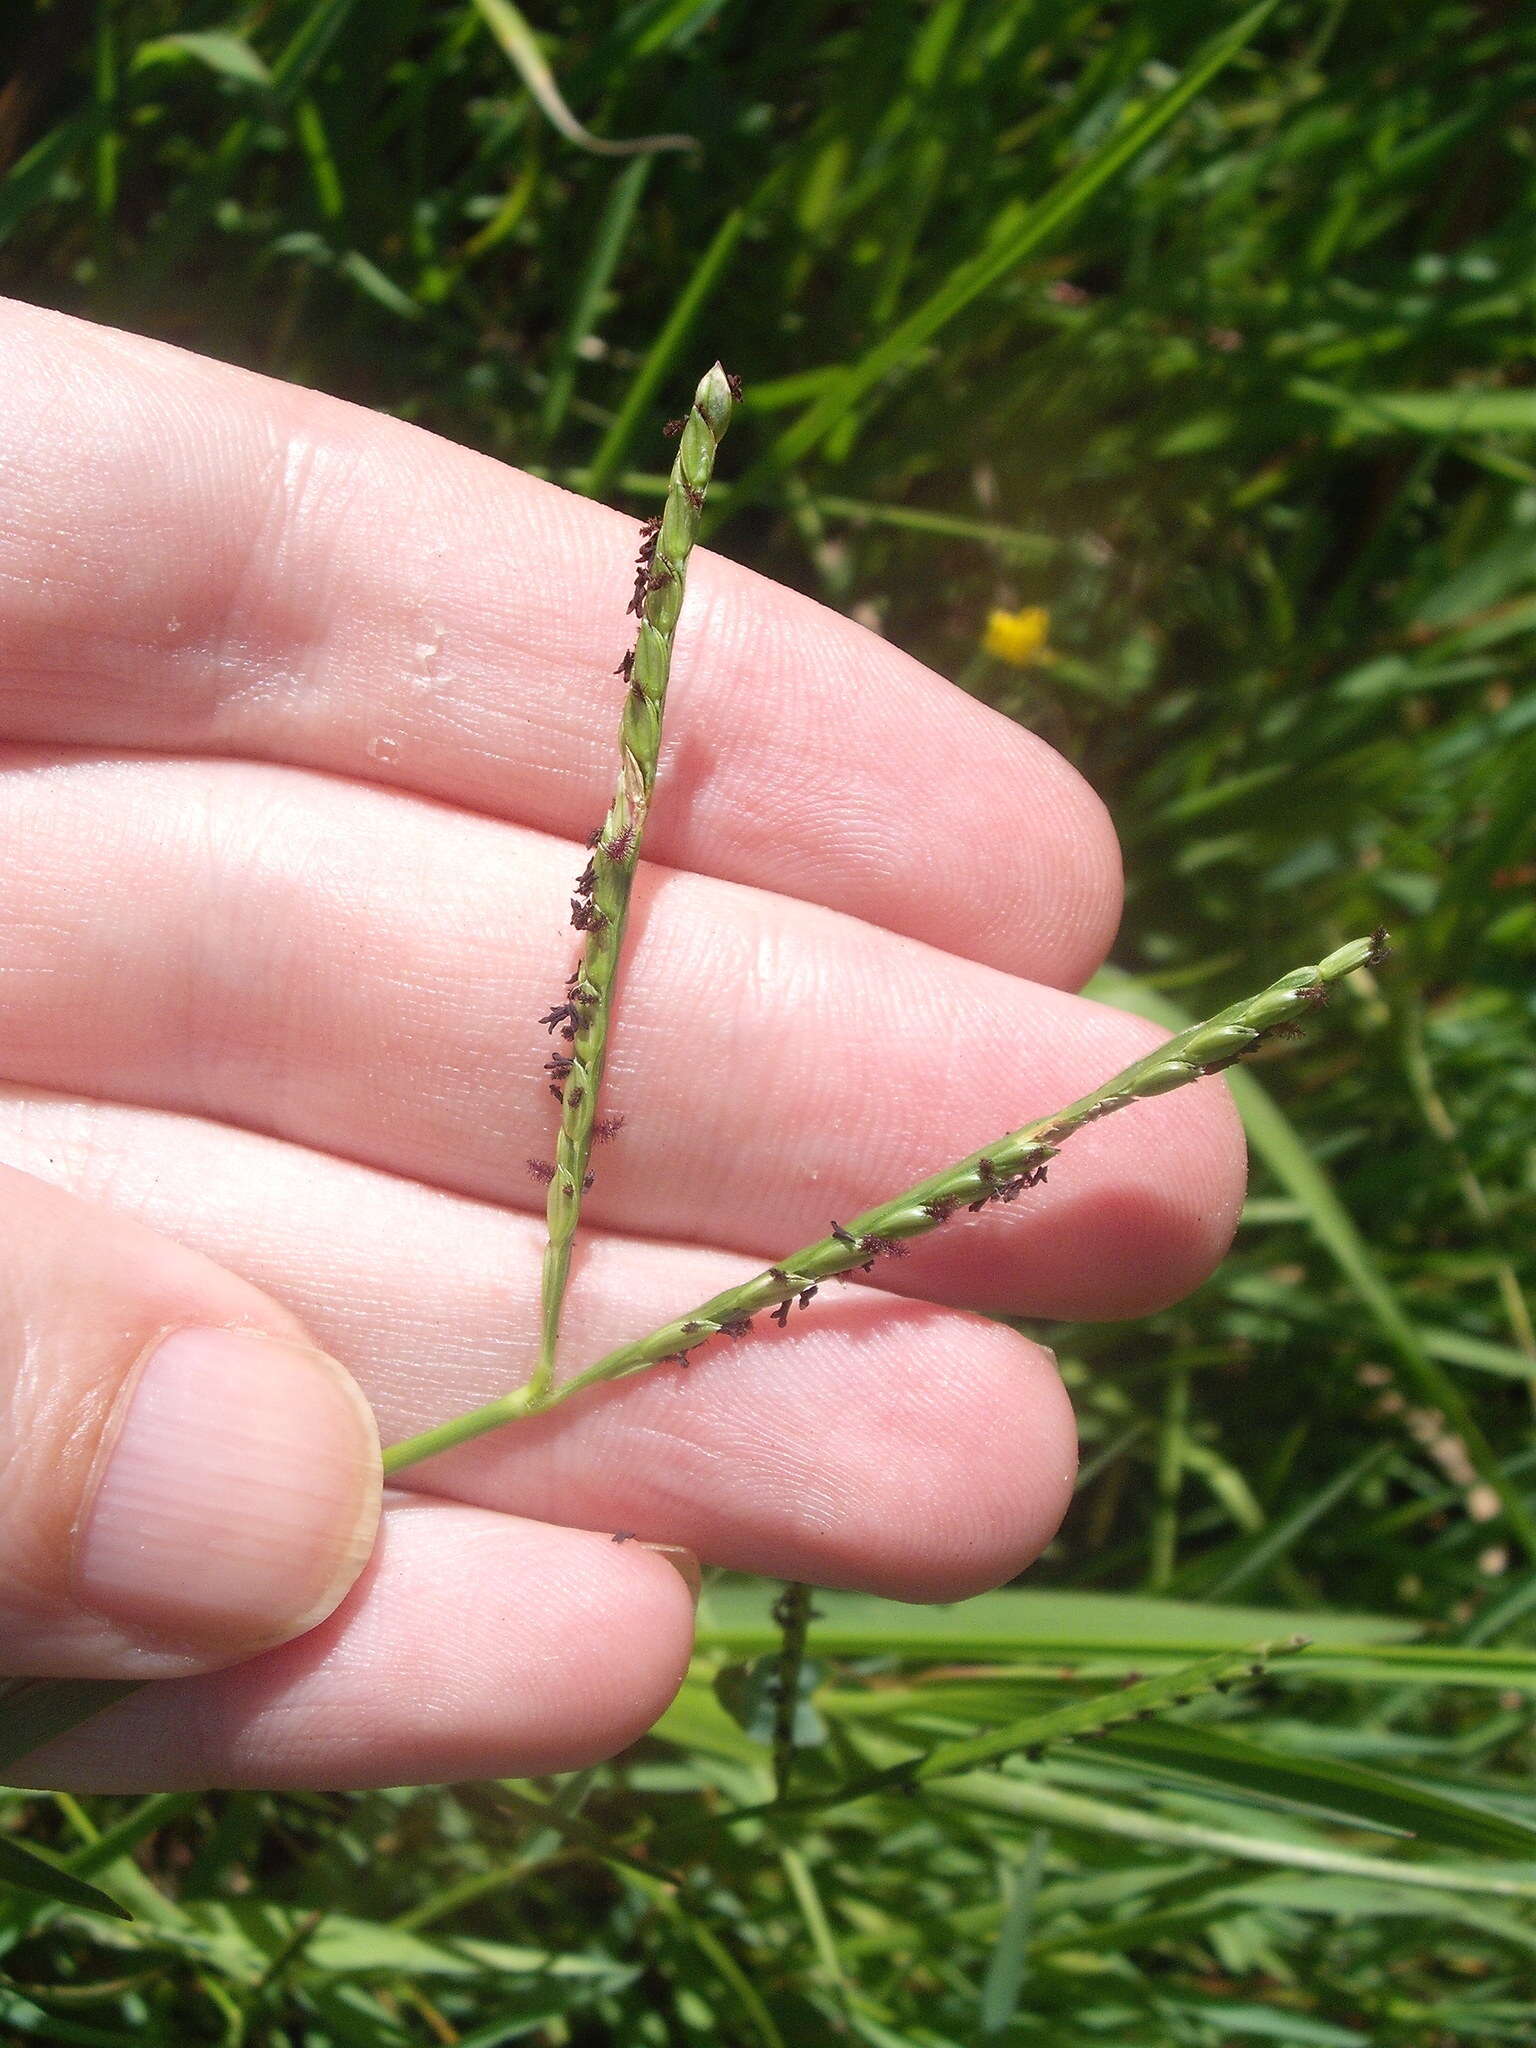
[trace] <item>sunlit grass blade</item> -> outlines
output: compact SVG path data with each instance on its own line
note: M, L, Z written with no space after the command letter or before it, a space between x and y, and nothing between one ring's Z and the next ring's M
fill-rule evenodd
M709 298L729 265L749 216L747 209L737 208L725 217L678 297L640 367L630 379L621 404L603 438L589 468L572 480L590 496L605 496L618 475L641 424Z
M1536 1856L1536 1822L1523 1821L1401 1775L1346 1760L1281 1751L1244 1733L1201 1724L1164 1722L1153 1725L1109 1728L1099 1740L1108 1753L1187 1772L1191 1777L1277 1799L1312 1804L1349 1824L1409 1835L1441 1847L1453 1847L1487 1855L1529 1859Z
M539 431L545 443L552 441L563 425L573 391L582 350L594 332L614 271L621 259L651 165L649 155L636 158L616 177L573 292L571 310L555 354L539 418Z
M680 134L647 135L619 140L596 136L577 119L566 103L528 22L510 0L472 0L472 4L548 121L568 142L593 155L626 156L659 151L693 151L699 146L695 138Z
M1536 1900L1536 1874L1495 1871L1483 1866L1386 1859L1338 1849L1321 1840L1245 1832L1176 1819L1151 1810L1069 1791L1033 1778L978 1773L936 1784L927 1796L940 1801L952 1800L974 1811L1006 1815L1061 1829L1132 1840L1172 1849L1202 1850L1213 1855L1332 1875L1360 1877L1410 1887Z
M1536 1687L1536 1649L1513 1647L1487 1650L1420 1640L1423 1630L1412 1619L1320 1609L1225 1607L1129 1595L1017 1588L981 1595L957 1605L916 1608L863 1594L817 1592L812 1654L856 1658L885 1654L924 1664L990 1663L1036 1682L1060 1686L1085 1676L1155 1670L1294 1633L1308 1637L1305 1676L1373 1684L1446 1684L1494 1691ZM742 1659L768 1654L780 1639L770 1614L774 1589L730 1580L707 1588L699 1612L700 1651ZM1300 1677L1303 1666L1280 1663L1273 1668L1278 1678Z

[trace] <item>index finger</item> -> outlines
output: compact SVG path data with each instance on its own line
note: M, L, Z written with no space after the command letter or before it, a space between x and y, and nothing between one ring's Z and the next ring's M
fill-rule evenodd
M132 336L10 302L0 318L0 738L250 756L372 779L580 840L600 821L611 791L635 522L396 420ZM1034 980L1077 987L1103 958L1120 911L1118 852L1104 808L1078 774L1045 744L847 619L706 551L690 571L647 858L819 903Z

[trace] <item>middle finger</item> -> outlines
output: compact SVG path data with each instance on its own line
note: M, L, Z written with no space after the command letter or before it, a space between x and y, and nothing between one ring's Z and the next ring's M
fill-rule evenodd
M450 1189L531 1209L542 1203L527 1161L550 1156L556 1116L542 1065L557 1045L538 1024L576 955L567 906L583 852L549 836L363 785L248 763L23 754L0 779L0 839L14 849L0 925L0 977L8 995L4 1064L12 1079L219 1117ZM627 1121L599 1156L587 1213L599 1224L772 1257L1108 1077L1160 1035L1138 1021L816 906L705 876L641 870L604 1103ZM956 1221L877 1273L886 1287L995 1310L1073 1317L1138 1314L1188 1291L1224 1251L1242 1198L1241 1148L1226 1091L1214 1083L1136 1107L1077 1138L1047 1189L1006 1209Z

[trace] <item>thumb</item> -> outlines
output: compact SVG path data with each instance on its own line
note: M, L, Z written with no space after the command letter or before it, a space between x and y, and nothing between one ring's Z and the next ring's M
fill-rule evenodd
M335 1609L363 1565L376 1532L382 1480L373 1418L357 1386L270 1298L197 1254L11 1168L0 1167L0 1209L7 1221L0 1248L0 1674L143 1679L217 1668L301 1633Z

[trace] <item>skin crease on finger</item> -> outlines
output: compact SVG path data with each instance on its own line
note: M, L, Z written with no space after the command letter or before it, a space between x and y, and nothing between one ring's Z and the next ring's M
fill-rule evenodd
M485 1199L538 1204L525 1161L547 1155L553 1120L544 1067L554 1041L535 1021L557 992L572 953L566 918L580 848L401 795L254 764L21 755L0 780L0 836L17 849L0 912L0 969L8 990L6 1069L19 1082L213 1115ZM711 879L647 869L640 878L604 1103L628 1117L621 1139L603 1151L586 1212L596 1224L776 1257L1027 1118L1059 1107L1158 1041L1151 1026L807 904ZM1077 1137L1045 1188L1002 1213L959 1220L876 1273L877 1284L967 1306L1071 1318L1143 1314L1197 1285L1225 1249L1242 1200L1241 1142L1225 1088L1215 1082L1137 1107Z
M26 739L259 756L392 783L579 841L602 814L612 781L617 659L626 644L635 522L394 420L34 307L0 303L0 586L0 734ZM1080 986L1106 952L1120 912L1119 852L1104 807L1076 772L1040 741L846 619L702 550L690 573L648 859L813 901L1052 986Z

